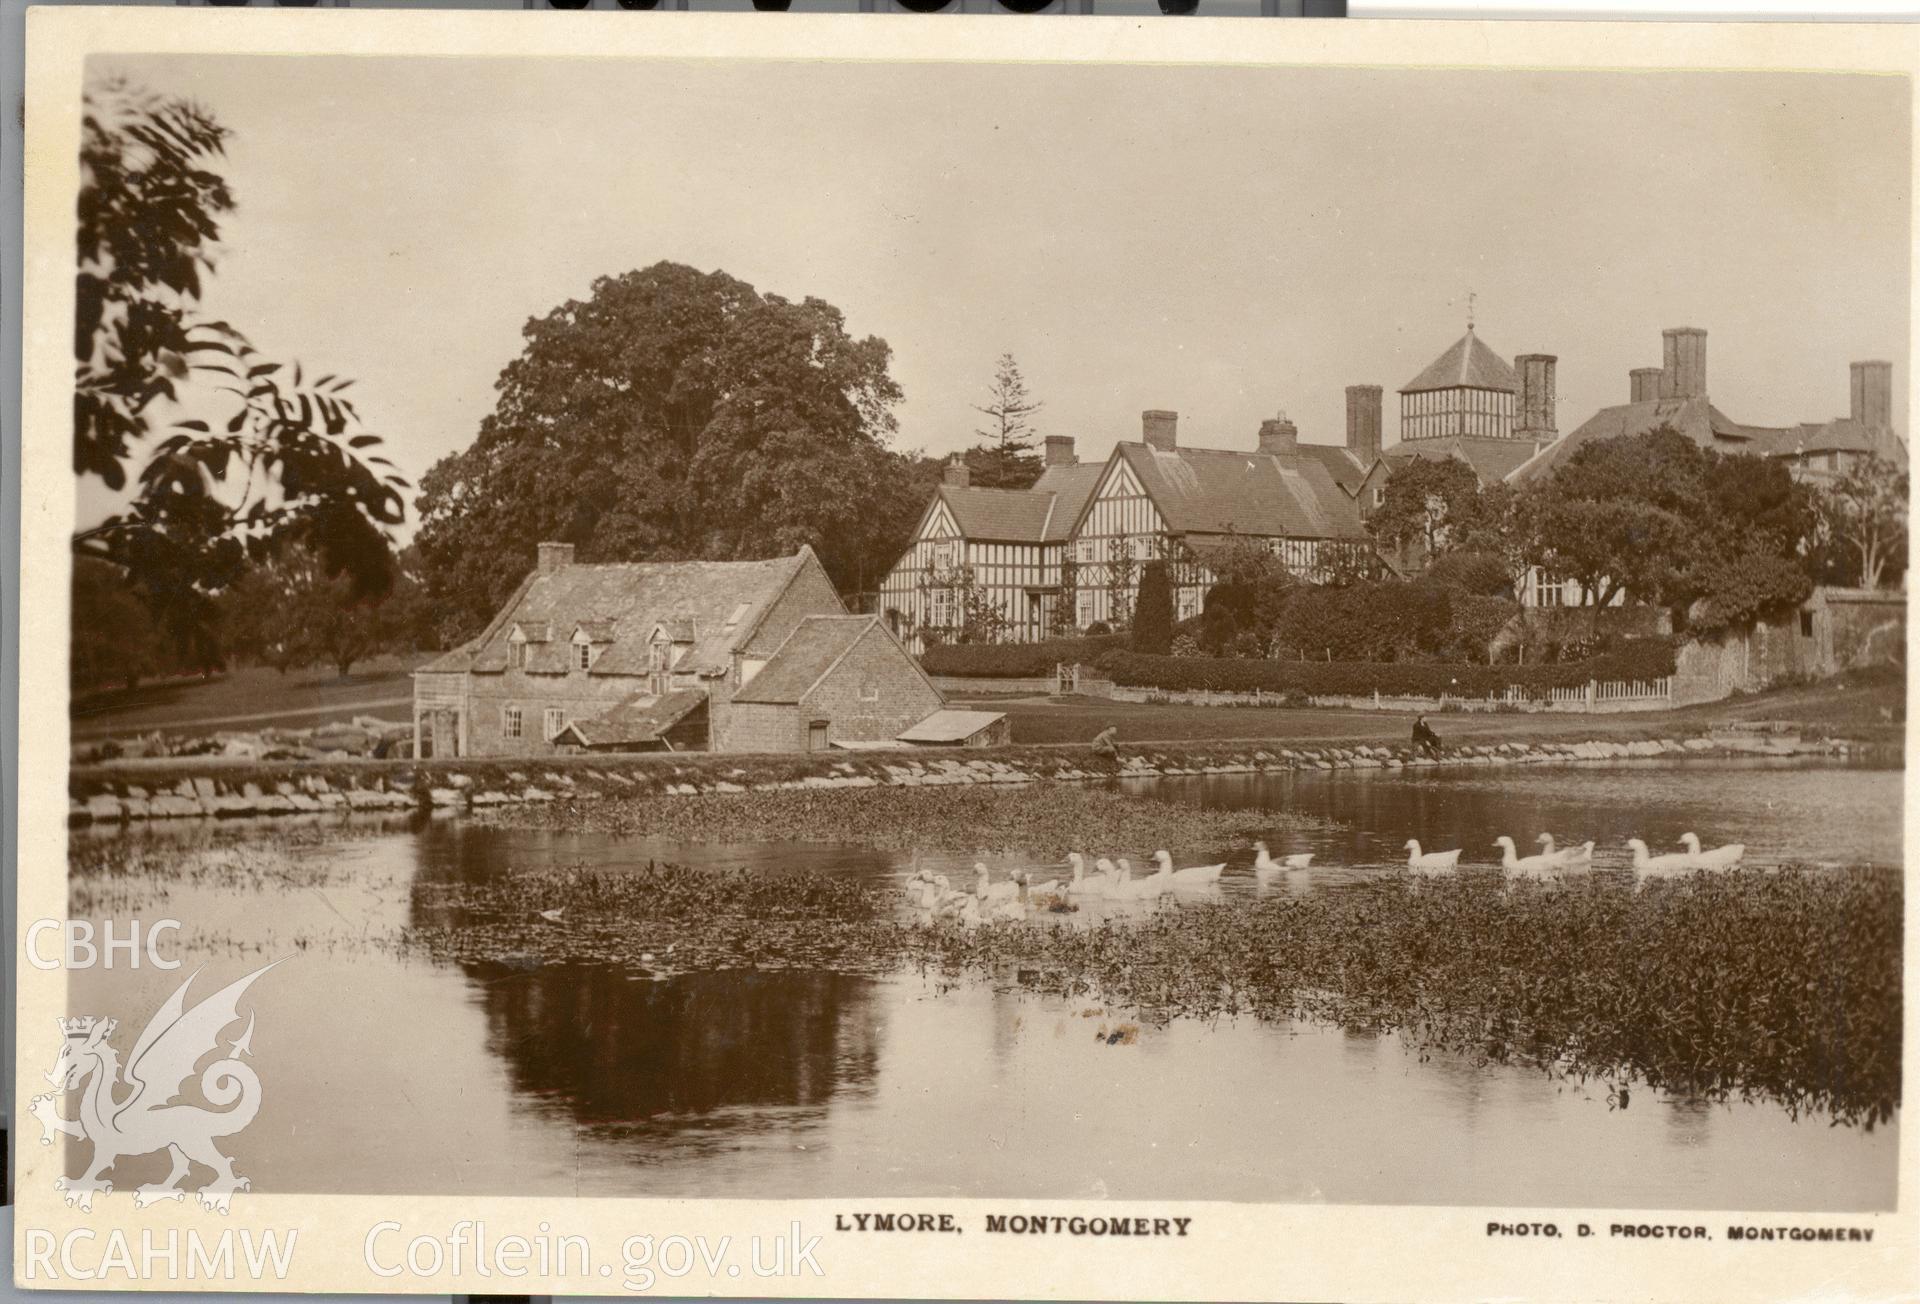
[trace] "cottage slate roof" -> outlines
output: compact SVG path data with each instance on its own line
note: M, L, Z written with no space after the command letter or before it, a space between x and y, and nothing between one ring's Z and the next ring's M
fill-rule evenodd
M616 624L610 620L581 620L576 623L575 633L584 633L590 642L596 643L613 641Z
M1045 525L1044 542L1058 542L1066 539L1086 502L1095 491L1105 468L1105 462L1077 463L1048 466L1029 492L1055 495L1054 505Z
M1395 467L1414 457L1441 460L1451 457L1464 461L1474 470L1482 486L1502 480L1535 455L1539 447L1533 440L1493 437L1448 436L1439 438L1402 441L1388 449L1383 456Z
M589 673L596 675L648 673L648 639L659 622L700 633L672 667L683 672L720 673L729 667L733 648L751 634L765 610L805 566L819 564L805 546L794 556L755 561L579 564L529 576L486 629L473 640L419 668L426 672L469 670L480 674L506 671L508 637L513 625L542 620L570 631L583 621L607 627L613 642L596 660ZM528 645L527 670L536 673L562 673L568 668L569 647L563 643Z
M862 637L880 623L877 615L857 616L809 616L801 621L758 673L734 695L734 702L785 704L800 703Z
M1768 455L1791 450L1791 428L1749 426L1730 420L1703 397L1658 399L1603 408L1576 429L1545 445L1539 452L1515 468L1508 478L1518 485L1546 475L1584 444L1624 436L1640 435L1667 426L1703 447L1731 453L1743 452Z
M1000 713L943 707L896 736L899 741L914 743L950 743L963 741L1005 718L1004 713Z
M1847 417L1823 423L1804 423L1780 432L1771 451L1779 455L1805 453L1841 452L1872 453L1904 466L1907 460L1907 445L1891 429L1871 427Z
M522 620L514 622L514 627L527 643L547 642L551 637L550 623L542 620Z
M664 694L636 693L595 718L571 721L567 728L586 746L623 745L657 740L670 729L707 702L707 695L701 690L676 690Z
M1469 326L1468 331L1425 369L1399 390L1403 394L1463 387L1513 392L1518 390L1518 378L1510 365L1483 343Z
M942 485L939 490L963 536L969 539L1002 542L1038 542L1043 538L1048 516L1055 506L1054 495L1027 490L966 487Z
M1359 458L1344 444L1323 444L1302 442L1296 445L1300 454L1312 458L1325 468L1338 486L1350 496L1358 493L1370 467L1362 464Z
M1357 504L1338 485L1323 463L1311 457L1181 447L1164 453L1136 441L1119 444L1117 450L1151 497L1170 531L1181 534L1238 534L1268 537L1366 539Z

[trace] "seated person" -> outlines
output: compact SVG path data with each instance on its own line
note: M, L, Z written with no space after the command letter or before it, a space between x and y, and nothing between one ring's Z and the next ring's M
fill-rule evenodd
M1432 756L1438 756L1441 751L1441 741L1427 723L1424 714L1417 716L1412 732L1412 741L1416 751L1422 751Z

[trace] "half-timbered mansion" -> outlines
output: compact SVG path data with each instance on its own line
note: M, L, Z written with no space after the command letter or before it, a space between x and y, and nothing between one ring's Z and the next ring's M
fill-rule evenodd
M1252 542L1268 548L1305 580L1325 580L1339 568L1373 566L1375 557L1355 496L1365 467L1349 449L1300 444L1295 424L1282 416L1263 422L1253 449L1186 448L1178 443L1177 413L1152 410L1143 413L1141 439L1119 442L1103 463L1079 463L1071 437L1048 437L1042 477L1028 490L974 488L965 465L955 458L921 519L913 542L879 588L879 608L896 634L916 652L932 641L1029 641L1130 622L1143 566L1164 560L1173 585L1176 619L1197 615L1215 578L1207 564L1222 549Z

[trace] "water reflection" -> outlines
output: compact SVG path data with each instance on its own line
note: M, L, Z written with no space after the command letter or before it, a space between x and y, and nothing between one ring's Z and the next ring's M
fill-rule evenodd
M773 873L812 868L894 882L921 866L959 877L976 857L880 852L853 844L698 845L439 820L341 822L261 847L293 859L324 858L338 875L317 885L283 874L236 893L226 877L182 873L167 897L169 913L192 920L204 952L182 957L232 975L296 933L321 938L266 986L256 1052L267 1099L235 1151L261 1190L778 1196L917 1195L1806 1209L1889 1209L1896 1198L1899 1122L1864 1133L1761 1104L1712 1105L1637 1091L1623 1110L1602 1081L1576 1083L1452 1054L1424 1054L1391 1035L1239 1019L1140 1026L1134 1039L1100 1037L1134 1016L1022 990L1018 984L740 969L659 980L610 965L440 965L363 944L395 928L447 923L446 888L519 870L579 866L616 875L660 859ZM1320 856L1307 880L1277 881L1272 892L1343 890L1378 873L1409 836L1489 864L1492 837L1548 831L1615 849L1628 836L1747 841L1754 860L1899 860L1899 773L1699 764L1215 778L1159 782L1154 791L1203 804L1302 810L1345 822L1330 831L1269 838L1275 855L1312 849ZM76 1012L148 1012L177 984L171 973L94 970L73 975ZM129 835L173 848L181 866L246 835L243 827L180 823ZM1240 850L1224 887L1230 901L1256 890ZM1219 849L1171 847L1179 864L1208 863ZM1016 851L987 859L998 874L1036 858ZM388 1108L365 1109L370 1071ZM1145 859L1151 848L1088 848Z
M688 974L660 982L616 968L594 965L563 965L518 972L502 966L470 966L465 970L483 998L489 1048L505 1061L513 1088L530 1099L562 1102L572 1119L589 1126L640 1130L745 1106L773 1108L820 1107L838 1095L871 1093L884 1029L867 980L828 972L734 970Z

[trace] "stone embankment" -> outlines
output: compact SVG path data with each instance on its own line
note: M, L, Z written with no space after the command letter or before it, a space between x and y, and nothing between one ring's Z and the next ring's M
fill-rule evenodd
M1849 744L1750 734L1625 742L1513 743L1449 747L1441 758L1417 756L1407 747L1368 746L1295 748L1241 743L1176 743L1128 746L1115 758L1096 757L1087 746L1034 746L947 752L818 753L787 757L686 754L550 758L525 762L482 761L241 764L180 760L166 765L77 767L70 776L70 824L205 818L471 810L533 802L855 787L1068 782L1293 771L1396 770L1454 766L1495 766L1691 756L1845 754Z

